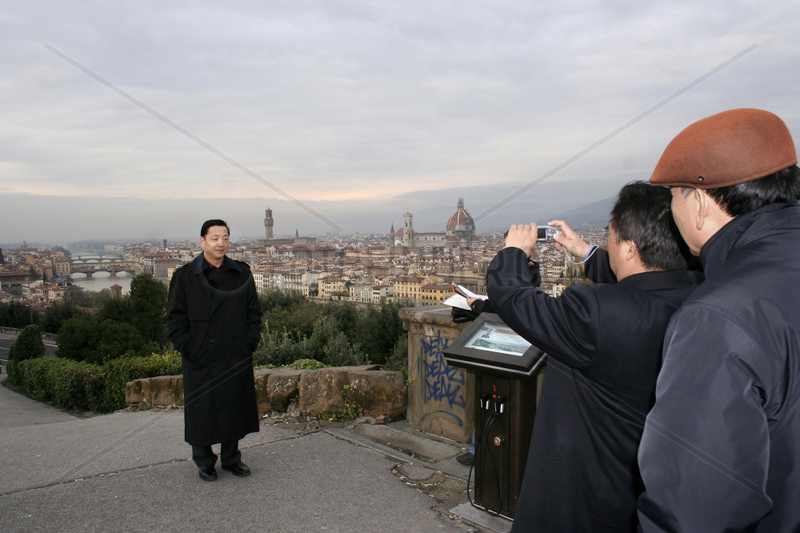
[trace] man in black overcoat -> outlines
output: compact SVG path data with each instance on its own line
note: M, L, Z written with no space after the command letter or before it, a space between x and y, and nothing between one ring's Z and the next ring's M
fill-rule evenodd
M562 221L549 222L562 228L555 241L575 257L587 259L586 274L596 284L576 283L568 288L556 299L532 286L528 260L537 242L537 225L511 227L503 248L494 259L487 274L488 295L497 314L520 335L549 355L522 486L515 511L514 532L616 532L637 530L636 499L643 489L637 466L636 455L646 416L653 403L657 376L660 369L663 337L670 317L695 288L697 280L690 275L669 210L671 196L667 188L655 188L642 181L624 186L610 216L608 251L589 246Z
M192 445L193 459L198 466L201 479L211 482L217 478L215 467L217 457L210 445L221 443L221 467L237 476L248 476L251 470L241 461L238 441L248 434L260 431L255 392L252 355L259 342L262 315L254 282L248 264L227 258L230 231L223 220L209 220L202 225L200 243L204 253L174 272L170 285L167 315L170 340L183 357L184 410L185 414L185 441Z

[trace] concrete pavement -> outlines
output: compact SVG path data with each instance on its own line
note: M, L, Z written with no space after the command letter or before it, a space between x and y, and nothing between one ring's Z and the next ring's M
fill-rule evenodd
M280 532L339 531L421 532L508 531L510 523L465 506L467 469L453 459L462 449L453 443L441 443L425 437L402 422L385 426L335 424L320 428L295 421L263 420L260 433L247 436L240 444L244 460L254 473L248 478L238 478L219 468L216 482L202 482L190 457L190 448L183 440L183 413L179 410L123 411L108 415L79 418L25 397L0 385L0 531L179 531L276 531Z

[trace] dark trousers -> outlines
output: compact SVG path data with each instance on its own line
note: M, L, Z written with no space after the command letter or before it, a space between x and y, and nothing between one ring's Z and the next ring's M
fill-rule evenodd
M192 445L192 450L193 460L199 468L212 467L216 464L217 456L213 451L210 445L203 446L201 445ZM222 443L220 453L221 462L223 466L230 466L241 461L241 453L238 448L238 440L232 442Z

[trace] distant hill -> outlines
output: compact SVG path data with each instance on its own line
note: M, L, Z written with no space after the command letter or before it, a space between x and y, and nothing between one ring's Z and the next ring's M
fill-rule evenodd
M464 206L476 221L477 231L491 231L508 229L509 225L534 222L542 225L554 219L564 220L573 228L601 228L607 226L610 212L616 199L612 197L587 204L557 207L527 203L512 203L504 206L483 219L479 218L480 214L493 206L488 205ZM447 220L456 208L452 206L438 206L414 212L414 229L419 232L443 232ZM402 217L394 222L396 230L402 227Z
M564 215L564 219L572 228L601 228L607 226L609 221L611 209L612 209L617 198L611 197L576 208Z

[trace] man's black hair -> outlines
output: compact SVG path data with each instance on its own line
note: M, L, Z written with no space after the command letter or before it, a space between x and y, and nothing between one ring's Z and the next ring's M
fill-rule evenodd
M646 268L669 271L687 269L689 254L688 249L683 241L675 224L670 209L672 195L669 189L665 187L652 186L643 181L634 181L624 186L619 192L617 201L611 212L610 226L615 230L617 242L629 240L636 244L640 259Z
M227 230L230 237L230 230L227 224L224 220L218 219L211 219L213 220L208 220L202 225L201 232L200 236L204 238L210 228L214 226L224 226Z
M793 203L800 199L800 169L795 165L758 179L726 187L705 189L706 191L727 214L733 217L752 211L773 203Z

